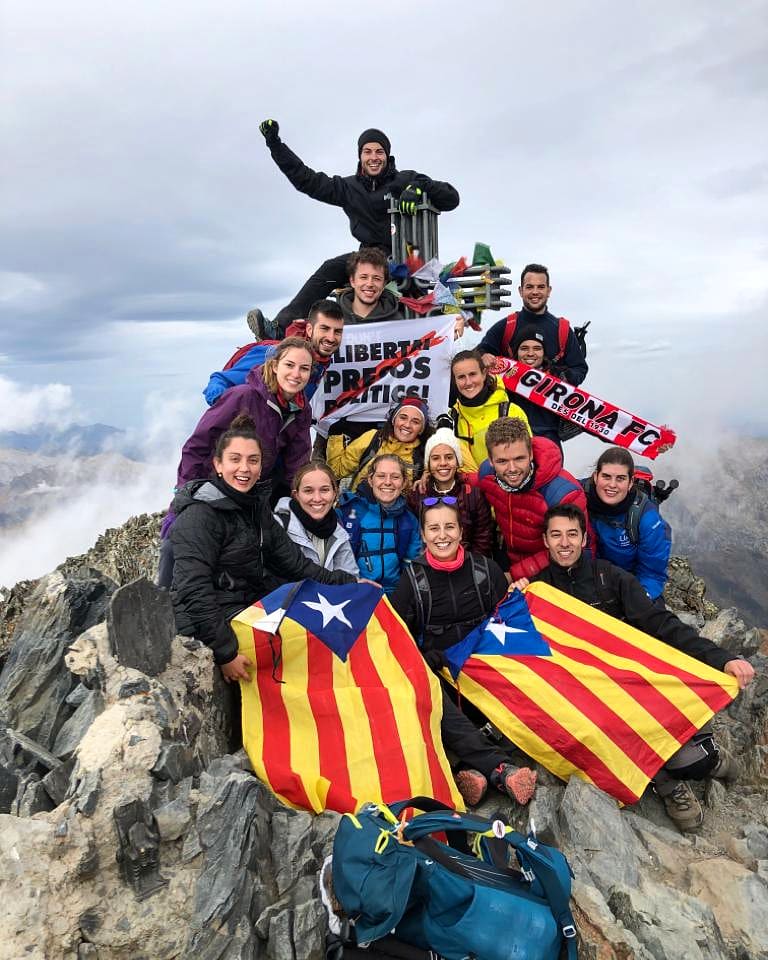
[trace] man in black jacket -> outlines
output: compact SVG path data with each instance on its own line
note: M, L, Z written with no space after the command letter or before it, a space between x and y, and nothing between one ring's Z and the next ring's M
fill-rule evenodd
M583 552L586 544L586 517L580 509L571 505L560 505L550 509L544 517L544 541L550 556L550 564L531 580L547 583L602 611L623 621L706 664L734 676L742 690L753 680L754 670L749 662L732 654L700 635L663 606L652 601L637 579L630 573L604 560L593 560ZM686 780L702 779L706 776L729 780L738 776L738 765L723 749L717 747L708 724L666 762L654 779L654 788L663 801L668 814L682 832L699 827L703 820L702 808ZM513 584L521 590L530 581L522 579Z
M489 367L497 357L516 358L510 348L516 332L525 327L532 328L543 335L545 355L552 374L574 385L580 384L586 376L588 368L585 358L574 333L565 320L559 319L549 312L547 308L551 290L548 268L540 264L528 264L522 270L519 291L523 304L520 310L497 322L487 331L477 348Z
M390 193L399 198L400 212L413 215L424 191L435 208L443 211L453 210L459 203L459 194L449 183L437 181L413 170L397 170L388 137L378 129L367 129L358 138L358 162L356 174L348 176L330 175L311 169L279 138L279 124L273 120L266 120L259 126L274 161L296 189L319 201L341 207L349 219L351 233L361 246L381 248L388 255L391 251L390 221L385 194ZM290 303L277 314L275 321L284 331L293 320L304 318L311 302L328 296L331 291L347 283L347 259L350 254L345 253L325 261L309 279Z

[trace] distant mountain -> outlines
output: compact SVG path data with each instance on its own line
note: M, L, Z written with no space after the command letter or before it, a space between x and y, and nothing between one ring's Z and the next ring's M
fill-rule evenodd
M58 430L50 424L38 425L23 433L15 431L0 431L0 448L10 449L51 456L66 454L79 457L92 456L119 448L121 438L125 436L125 431L108 425L98 424L74 425Z
M680 478L680 488L662 507L662 512L673 528L673 553L687 555L696 573L707 581L709 597L722 606L737 606L745 620L758 627L768 627L768 439L740 437L726 443L704 456L678 464L679 470L673 473ZM658 467L657 474L670 477L674 475Z

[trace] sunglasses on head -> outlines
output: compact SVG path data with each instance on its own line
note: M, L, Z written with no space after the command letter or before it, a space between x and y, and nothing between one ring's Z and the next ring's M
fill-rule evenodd
M451 506L455 506L458 501L457 497L451 496L440 496L438 497L427 497L423 499L422 506L426 506L429 507L434 506L440 503Z

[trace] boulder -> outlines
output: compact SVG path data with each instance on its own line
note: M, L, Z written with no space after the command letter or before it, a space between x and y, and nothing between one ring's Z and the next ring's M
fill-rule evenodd
M691 895L710 907L726 940L745 949L749 957L768 956L768 885L754 873L744 866L724 857L693 862L688 869Z
M165 670L170 659L172 642L175 635L175 621L169 593L156 587L145 578L140 578L116 590L110 601L107 617L107 629L111 653L122 666L132 667L149 676L157 676Z

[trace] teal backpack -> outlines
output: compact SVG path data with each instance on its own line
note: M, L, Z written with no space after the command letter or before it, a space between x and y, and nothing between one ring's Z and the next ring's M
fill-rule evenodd
M568 960L577 960L576 931L569 905L572 873L563 854L530 836L526 838L501 821L455 811L429 798L420 797L389 805L369 803L342 818L334 842L332 866L334 892L345 913L353 923L358 944L366 944L392 933L405 943L436 952L448 960L557 960L564 946ZM409 808L430 811L404 819ZM450 847L431 835L448 834Z

